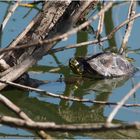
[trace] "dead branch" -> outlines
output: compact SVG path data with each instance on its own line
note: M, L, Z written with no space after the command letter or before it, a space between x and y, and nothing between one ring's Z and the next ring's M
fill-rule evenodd
M104 19L105 13L103 13L99 16L98 27L97 28L96 39L98 39L99 43L99 45L102 45L100 41L102 30L103 32ZM101 7L102 10L103 6L105 6L105 5L104 1Z
M118 103L118 104L113 110L108 117L106 123L107 121L107 124L111 123L114 117L117 113L119 110L129 98L131 96L140 88L140 83L139 83L135 86L134 87L134 88L129 91L123 99L119 102Z
M70 131L78 132L80 131L84 132L88 131L97 132L106 131L115 130L119 130L136 129L140 129L140 122L135 122L131 124L111 124L107 125L103 124L85 124L61 124L63 125L56 124L52 122L33 122L27 121L20 119L12 117L6 116L0 116L0 123L7 125L9 125L24 128L34 130L41 130L39 129L50 131L65 131L63 132Z
M59 36L57 36L53 38L47 40L41 41L42 40L36 41L32 42L34 43L25 44L18 46L17 47L13 49L9 48L8 50L8 48L4 50L5 49L1 50L0 49L0 54L4 52L16 49L22 48L26 48L34 46L40 46L52 43L53 42L66 38L71 35L75 33L76 33L84 28L89 25L101 15L105 12L112 6L112 2L109 2L108 5L107 5L96 15L92 17L93 18L87 21L75 28Z
M22 0L17 0L14 5L10 6L9 11L8 9L8 14L7 15L3 21L1 29L2 29L2 32L5 27L8 21L13 14L15 10L16 10L19 5L21 1Z
M4 81L0 80L0 82L7 84L14 87L19 88L26 90L35 91L35 92L44 94L48 96L61 99L66 100L81 102L85 102L97 104L110 105L119 105L119 103L114 102L98 101L90 99L83 99L72 97L64 96L60 94L55 94L38 88L35 88L27 86L12 82L8 81ZM124 107L140 107L140 104L123 104Z
M42 44L41 46L43 47L36 47L39 45L37 45L30 49L33 51L28 50L30 51L29 52L27 51L23 54L22 54L18 60L21 63L17 64L11 68L10 69L10 73L8 69L8 73L4 73L7 74L1 78L1 80L5 80L12 81L16 79L24 73L25 71L39 60L43 57L42 56L46 55L46 54L50 48L51 49L54 45L55 44L48 44L48 46L44 45ZM57 34L60 33L61 29L58 25L62 25L63 22L64 21L63 18L57 22L59 23L54 25L56 26L56 28L54 27L55 29L54 31L51 27L51 29L52 29L47 36L47 38L52 38L53 34L55 36L57 35L55 34L54 33L55 30L60 32L57 32ZM88 8L86 7L91 4L92 1L88 2L90 1L83 1L82 3L81 1L81 6L83 5L82 11L80 8L82 7L77 7L78 10L79 8L79 16L81 12L82 15L83 13L84 8ZM3 89L6 85L1 83L0 85L0 89ZM76 12L73 12L73 17L75 13L77 16L77 11L76 9L72 9ZM5 57L9 57L8 58L10 62L10 55L5 54ZM67 28L66 28L65 32L69 29ZM63 25L67 26L67 24L63 24ZM67 6L63 7L63 8L67 8L65 7ZM57 29L58 27L59 29L58 31ZM19 54L18 52L18 54L16 53L18 56ZM67 18L69 18L68 15ZM41 36L41 37L45 38L42 36ZM67 7L70 8L72 7ZM65 17L65 12L64 15ZM72 6L71 4L70 6ZM71 14L70 12L69 14ZM16 56L15 58L17 58ZM86 4L87 3L89 4ZM56 4L55 5L56 7ZM46 29L46 26L45 27Z
M22 119L30 122L33 122L33 120L28 117L22 110L8 99L4 96L1 94L0 95L0 102L1 102L5 105L15 113ZM51 138L51 136L50 136L46 133L43 131L41 130L37 132L41 138L46 139L47 138Z
M127 24L126 29L125 35L123 39L121 49L120 47L119 53L122 54L125 50L128 40L129 40L129 36L130 36L134 21L133 19L132 21ZM128 17L128 19L130 19L135 15L136 11L135 12L136 8L136 1L132 0L131 0L129 8Z
M99 42L99 40L96 39L92 41L83 42L67 46L62 47L60 48L52 49L47 53L54 53L59 51L63 51L69 49L76 48L89 45L94 44L100 43ZM110 33L105 37L101 38L100 41L101 42L103 42L109 39L111 39L114 34L121 28L131 21L137 19L139 16L140 18L140 13L137 14L130 19L130 20L128 19L123 22L119 25L114 28L111 32L112 33ZM16 50L21 49L25 49L33 46L30 44L28 47L27 43L25 46L25 44L23 45L16 46L16 48L8 48L0 49L0 54L4 53L5 52ZM40 47L41 44L48 44L47 40L43 40L45 41L41 41L36 44L37 45L38 43Z
M32 35L31 32L30 33L28 32L28 34L22 39L22 42L21 41L19 43L21 42L21 43L26 42L26 41L29 42L30 41L30 42L32 41L35 40L35 39L33 39L35 37L36 39L37 37L41 37L42 35L46 34L46 30L48 30L47 28L49 28L50 31L52 29L52 25L51 24L53 19L54 20L53 18L55 17L55 22L53 21L53 24L55 24L59 18L59 17L61 17L66 8L68 8L66 6L68 6L68 3L67 2L64 2L64 3L60 2L59 1L55 2L54 0L52 3L51 1L47 1L46 4L44 5L44 12L40 14L39 14L39 19L38 19L36 24L34 24L34 26L32 28L33 29ZM33 50L37 47L35 45L34 48L30 48L28 51L26 50L26 51L22 50L18 52L15 52L15 53L13 52L13 53L9 52L4 54L4 57L1 60L5 60L5 59L9 61L4 62L6 63L9 62L11 60L11 56L13 60L11 61L14 62L14 59L17 59L19 61L19 65L17 64L14 67L11 67L11 68L7 69L7 73L5 72L5 76L1 77L5 79L5 78L8 78L10 80L10 79L13 80L13 79L16 79L21 76L29 67L36 63L37 60L35 58L38 58L39 59L42 55L38 57L36 57L31 55L32 52L33 52ZM38 31L40 28L43 28L44 30L41 33L38 33ZM56 11L55 10L59 10L59 12L62 12L61 14L58 15L56 15ZM14 77L13 76L11 77L11 75L12 73L10 72L15 71L15 74ZM53 14L50 15L47 11L49 10L51 10ZM47 24L44 24L44 26L42 25L45 21L44 20L47 20ZM53 8L54 12L52 11L52 8ZM38 53L35 54L37 56L38 55ZM45 19L43 17L47 18L47 19ZM19 60L19 56L21 60ZM23 66L24 66L25 63L25 68ZM50 20L47 20L49 18ZM4 85L2 85L2 88ZM67 5L65 3L67 3ZM60 6L58 7L58 5ZM17 55L16 57L15 55ZM12 57L13 55L14 57ZM21 63L23 64L21 65Z

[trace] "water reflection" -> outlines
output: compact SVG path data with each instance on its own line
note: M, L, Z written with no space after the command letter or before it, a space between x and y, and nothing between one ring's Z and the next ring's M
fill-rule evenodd
M30 96L31 92L22 91L15 89L17 90L12 90L3 91L3 94L17 105L34 120L37 121L53 121L60 124L67 123L100 123L105 122L106 118L104 115L104 110L105 106L103 105L98 105L75 102L70 101L62 100L57 104L39 100L38 96L34 97ZM73 76L65 79L66 86L64 94L63 95L71 97L85 98L86 95L90 94L94 94L94 99L97 100L104 101L108 101L108 99L110 95L115 88L119 88L121 86L129 79L128 77L124 77L111 79L94 80L80 77ZM127 131L114 131L116 132L94 133L78 133L74 134L72 133L68 133L68 138L73 138L76 136L88 136L94 138L123 138L124 136L130 138L130 135L128 135ZM7 109L3 106L0 107L1 114L10 115L15 116L15 114ZM56 137L66 137L64 133L56 133ZM138 131L130 131L133 135L137 135L139 138ZM44 95L44 98L48 98L47 96L45 97ZM132 139L132 134L131 137Z
M90 100L92 98L96 100L103 101L108 101L108 98L109 96L115 88L117 88L123 85L129 78L130 77L124 77L109 79L96 80L79 77L76 77L72 78L68 78L65 80L66 84L66 86L64 94L66 96L70 96L81 98L85 98L86 95L89 95ZM105 120L105 118L103 115L104 105L98 105L88 104L88 105L84 103L72 102L61 100L60 104L61 108L60 112L62 117L66 119L69 122L92 122L101 122ZM73 81L73 84L72 82L70 86L70 81ZM93 94L93 98L92 96L91 94Z

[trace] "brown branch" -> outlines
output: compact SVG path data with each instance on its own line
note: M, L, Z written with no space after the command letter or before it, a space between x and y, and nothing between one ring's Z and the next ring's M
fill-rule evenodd
M27 121L33 122L19 107L14 104L4 96L0 94L0 101L3 103L10 109L14 112L21 118ZM50 136L43 131L41 130L37 132L42 138L50 138Z
M127 43L129 39L129 35L130 36L134 21L133 19L132 21L127 24L126 26L126 30L125 35L123 39L121 47L119 51L120 55L121 54L125 51ZM128 19L130 19L135 15L136 11L135 12L136 8L136 1L135 0L131 0L129 8L128 17Z
M105 13L102 13L99 17L98 25L97 30L96 37L98 40L100 45L101 45L100 42L100 36L103 30L104 20ZM101 6L101 10L102 9L104 5L104 8L106 6L104 2L103 3Z
M63 51L69 49L76 48L89 45L94 44L100 43L99 42L99 41L97 38L96 40L90 41L79 43L73 45L65 46L63 47L50 50L49 53L54 53L59 51ZM130 19L131 20L128 19L123 22L119 25L114 28L111 32L111 34L110 32L107 36L100 39L100 42L103 42L109 39L111 39L114 34L115 33L121 28L125 25L131 21L136 19L136 18L140 17L140 13L137 14ZM1 54L1 50L0 52Z
M68 49L77 48L83 46L92 45L90 44L95 44L99 43L99 40L95 39L97 40L90 41L79 43L72 45L66 46L59 48L50 50L49 53L55 53L53 52L63 51ZM111 33L110 32L107 36L100 39L100 42L103 42L109 39L111 39L114 34L115 33L121 28L125 25L131 21L136 19L136 18L140 17L140 13L137 14L130 19L130 20L128 19L123 22L112 30ZM25 49L33 46L29 45L29 46L26 44L27 45L23 44L25 45L20 45L15 48L8 48L0 49L0 54L4 53L2 52L7 52L12 50ZM39 41L38 43L39 45L43 44L47 44L48 43L47 40L45 40L41 42L41 44L39 44Z
M1 102L14 112L22 119L26 121L33 122L32 119L31 119L17 106L4 96L1 94L0 95L0 102ZM44 131L41 130L36 133L40 134L38 135L42 137L40 138L51 138L49 135L44 132Z
M93 18L87 21L75 28L63 34L52 38L44 41L39 40L37 41L32 42L34 43L25 44L18 46L17 47L12 49L13 48L0 49L0 54L7 51L13 50L16 49L14 50L21 48L25 48L23 49L28 48L34 46L41 46L47 44L49 44L56 41L66 38L71 35L78 32L79 31L89 25L98 18L101 14L105 12L111 7L113 3L111 2L109 2L108 5L104 6L106 7L102 9L99 13L92 17Z
M6 53L3 58L5 63L12 62L12 67L11 65L10 72L8 68L8 73L7 73L0 79L11 81L15 80L19 77L24 73L28 70L27 69L33 65L39 60L43 57L45 50L44 52L44 47L43 47L36 49L36 46L35 46L31 48L26 50L21 50L17 52L13 52L13 53L9 55L10 52L9 51L7 55ZM46 1L44 6L43 9L44 10L43 13L42 13L38 24L34 26L37 26L34 31L33 34L35 33L36 34L32 36L40 37L39 38L43 35L49 32L49 33L52 31L50 31L56 23L64 13L65 11L69 6L69 2L67 1L63 2L55 1ZM22 41L32 42L33 37L29 37L30 40L27 39L29 38L26 38L23 40ZM4 88L6 85L0 83L0 90ZM38 32L38 31L41 27L41 36ZM50 11L48 14L48 10L52 10L55 12L50 13ZM14 64L13 61L14 63L16 58L16 63L18 59L18 63ZM59 14L58 15L55 11L58 10L59 12ZM54 25L50 27L50 23L53 23ZM56 19L54 20L56 21L52 22L52 18ZM2 66L4 65L1 65L4 70L5 72L5 67ZM43 18L45 15L45 21L44 21L44 18ZM12 59L11 61L11 57L12 55ZM46 24L44 24L44 22L46 23ZM52 45L51 45L52 47L54 46ZM45 47L48 48L48 47L49 46ZM47 20L47 23L46 22L45 22ZM22 43L24 42L19 42ZM59 7L58 5L59 3ZM50 18L51 16L51 20ZM47 24L47 27L46 26L46 25ZM43 31L42 29L43 27ZM44 29L45 27L45 31Z
M31 21L30 22L26 27L22 33L12 42L8 48L5 49L11 48L11 51L13 47L17 47L16 46L20 41L20 40L24 38L24 36L28 33L38 20L40 16L40 14L38 14L35 18L31 19L33 20Z
M21 109L11 102L11 101L1 94L0 95L0 102L1 102L7 106L7 107L13 111L19 116L21 116L19 117L25 120L30 121L32 120L21 110Z
M102 123L103 124L94 124L90 123L82 124L61 124L63 125L56 124L53 122L33 122L27 121L20 119L12 117L6 116L0 116L0 123L7 125L9 125L19 127L34 130L41 130L39 129L50 131L65 131L63 132L69 131L78 132L80 131L85 132L89 131L96 132L106 131L115 130L119 130L136 129L140 129L140 122L135 122L131 124L112 124L106 125Z
M130 90L124 98L119 102L118 103L118 104L113 110L108 117L106 123L107 121L107 124L111 123L111 121L112 121L114 117L117 113L119 110L129 98L131 96L140 88L140 83L139 83L135 86L134 87L134 88Z
M0 82L7 84L14 87L20 88L26 90L35 91L35 92L44 94L48 96L51 96L52 97L61 99L66 100L81 102L85 102L97 104L110 105L118 105L119 103L114 102L98 101L90 99L82 99L73 97L69 97L58 94L56 94L49 92L46 91L38 88L35 88L27 86L12 82L8 81L4 81L0 80ZM140 107L140 104L125 104L122 106L127 107Z

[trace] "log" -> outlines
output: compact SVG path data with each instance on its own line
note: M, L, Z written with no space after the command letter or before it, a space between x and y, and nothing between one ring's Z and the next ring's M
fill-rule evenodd
M58 36L66 32L74 26L75 24L84 13L93 4L97 4L98 0L93 0L91 1L71 1L73 2L67 1L46 1L43 5L43 12L39 13L35 18L34 22L30 28L26 31L25 35L21 40L20 36L22 35L19 35L17 43L13 42L12 42L9 47L16 47L17 45L26 44L33 42L36 40L40 40L41 41L47 39L49 39L53 37ZM1 80L8 81L14 81L27 71L29 67L30 67L37 63L37 61L41 59L43 56L47 54L50 49L52 49L57 42L54 42L47 45L43 45L41 46L37 45L29 48L12 51L4 53L0 56L1 59L0 64L1 74L0 72L1 78ZM0 83L0 90L1 90L6 87L6 84L2 83ZM4 63L5 65L2 64Z

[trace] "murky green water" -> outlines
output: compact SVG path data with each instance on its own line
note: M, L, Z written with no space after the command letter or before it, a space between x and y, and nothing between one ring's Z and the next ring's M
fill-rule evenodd
M90 55L101 51L97 45L93 45L83 48L81 48L68 50L51 55L48 55L42 58L38 63L38 64L29 70L30 77L33 78L45 81L49 81L49 83L43 84L39 86L39 88L56 94L60 94L71 97L75 97L91 99L102 101L116 102L120 101L133 86L135 84L139 82L140 80L139 74L137 74L133 77L129 79L127 78L122 78L106 80L101 80L83 79L73 74L70 70L68 66L68 62L71 57L75 56L79 56ZM108 116L112 110L114 106L95 105L91 103L81 103L69 101L62 100L46 96L35 92L30 92L14 89L8 90L0 92L17 105L34 120L39 121L53 121L60 124L69 123L92 123L105 122ZM19 7L12 17L5 29L1 37L1 47L5 47L25 28L28 23L36 13L36 10L32 10L29 15L26 16L29 10L28 8ZM117 131L94 133L71 133L49 132L53 137L60 138L76 138L74 139L87 138L140 138L140 131L136 130L122 131ZM116 26L120 23L126 19L127 14L128 4L123 4L120 6L116 6L108 12L108 19L106 19L105 28L103 35L104 36L112 30L112 28ZM136 107L132 107L130 108L122 108L115 117L115 121L120 122L129 122L140 121L140 108ZM22 129L6 126L0 125L0 137L18 137L31 138L35 136L34 132ZM83 31L75 35L74 35L67 40L59 43L56 47L59 47L84 41L93 39L93 35ZM140 42L139 36L140 32L139 24L140 26L140 19L137 19L134 24L134 26L128 45L132 49L138 49ZM123 28L117 32L112 40L102 43L106 49L110 49L112 45L115 46L120 47L121 43L124 33L124 28ZM127 103L140 103L140 89L135 94L135 95L130 98ZM8 4L0 2L0 22L3 18L8 6ZM15 114L10 111L4 106L1 103L0 108L0 114L6 115L10 115L15 116ZM130 54L129 56L135 59L134 66L139 67L140 63L139 59L140 55L136 54ZM57 82L61 74L64 79L62 82ZM140 6L137 6L137 12L140 12ZM97 24L95 22L93 25L96 30Z

